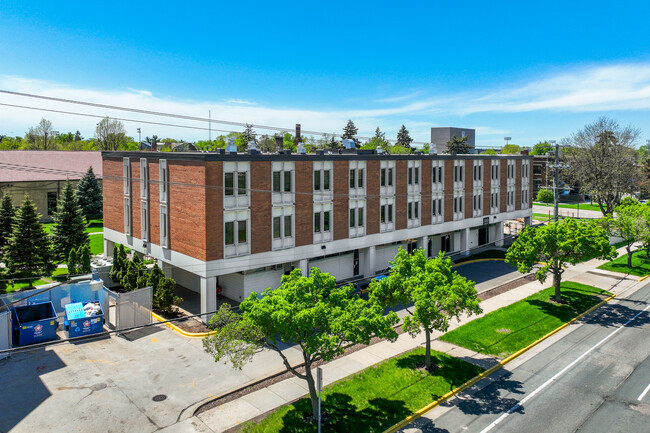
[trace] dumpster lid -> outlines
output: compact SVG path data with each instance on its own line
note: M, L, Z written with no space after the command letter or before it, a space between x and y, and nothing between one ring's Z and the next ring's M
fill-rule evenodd
M65 304L65 309L68 320L72 320L84 318L86 317L84 311L82 302L75 303Z

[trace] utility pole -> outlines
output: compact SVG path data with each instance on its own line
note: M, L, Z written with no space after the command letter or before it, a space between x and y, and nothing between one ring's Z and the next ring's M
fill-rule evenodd
M209 110L209 141L211 144L211 110Z
M555 146L555 150L554 171L553 185L554 197L554 221L557 222L559 218L559 195L558 191L559 187L559 144L554 140L550 140L549 143Z

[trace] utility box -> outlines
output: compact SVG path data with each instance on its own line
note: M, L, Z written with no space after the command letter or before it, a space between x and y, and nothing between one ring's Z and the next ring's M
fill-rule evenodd
M88 302L76 302L65 305L65 316L64 323L68 338L71 338L99 333L103 332L104 316L103 309L99 301L92 301Z
M14 343L20 346L56 339L57 321L57 314L51 301L13 307L11 310L12 314L13 339Z

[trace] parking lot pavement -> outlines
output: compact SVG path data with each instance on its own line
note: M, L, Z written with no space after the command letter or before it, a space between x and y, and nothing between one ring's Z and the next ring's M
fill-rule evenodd
M464 264L462 263L452 268L462 276L476 283L475 287L479 293L523 276L523 274L519 273L515 266L508 264L501 260L489 260Z
M127 336L116 336L73 344L67 343L16 353L0 362L0 406L3 414L0 418L0 432L69 431L89 423L87 428L96 431L150 432L175 424L193 411L186 408L283 369L278 355L267 350L257 354L253 362L238 370L222 363L217 363L203 350L201 339L187 339L168 329L157 326L129 333ZM290 348L285 351L291 362L299 362L301 357L296 350ZM157 395L166 396L161 402L152 400Z

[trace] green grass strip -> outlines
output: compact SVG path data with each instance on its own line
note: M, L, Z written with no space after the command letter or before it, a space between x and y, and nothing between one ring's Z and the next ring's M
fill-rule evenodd
M440 339L481 353L503 357L508 356L525 347L600 302L612 293L595 287L573 282L563 282L562 287L562 297L567 304L558 304L548 301L554 297L554 288L545 289L529 297L508 306L499 309L443 335Z
M322 405L323 415L322 432L381 432L476 376L483 369L440 352L432 351L432 362L438 366L432 373L418 368L424 361L424 348L419 348L371 367L324 388ZM248 433L271 432L317 432L316 425L309 422L311 414L311 404L309 398L304 398L294 403L281 407L259 422L250 422L243 425L242 431Z
M632 253L632 268L627 267L627 254L623 253L617 258L598 267L600 269L634 275L637 276L645 276L650 274L650 260L646 258L646 249L636 251Z

